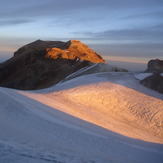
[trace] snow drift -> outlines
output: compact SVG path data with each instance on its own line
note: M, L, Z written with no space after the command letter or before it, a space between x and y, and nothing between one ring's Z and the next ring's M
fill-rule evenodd
M0 136L0 160L4 163L14 162L15 163L23 162L42 163L50 162L63 163L107 163L111 162L120 163L129 163L133 162L142 163L151 163L155 162L160 163L163 161L163 128L162 120L163 118L163 95L144 87L135 79L131 73L100 73L78 77L56 85L47 89L36 91L21 91L4 88L0 88L0 127L1 131Z

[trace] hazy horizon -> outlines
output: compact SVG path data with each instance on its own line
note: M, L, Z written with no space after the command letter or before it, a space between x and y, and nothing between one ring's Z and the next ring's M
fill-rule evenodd
M1 62L11 57L16 50L24 45L39 39L43 40L62 41L67 41L71 39L79 40L88 45L92 49L104 57L121 62L129 62L146 63L151 59L157 59L155 58L163 59L163 23L162 19L163 15L163 0L125 0L121 1L117 0L88 0L77 1L73 0L63 0L59 1L53 0L38 0L28 1L14 0L16 1L8 0L4 1L0 0L1 3L0 8L0 53L0 62Z

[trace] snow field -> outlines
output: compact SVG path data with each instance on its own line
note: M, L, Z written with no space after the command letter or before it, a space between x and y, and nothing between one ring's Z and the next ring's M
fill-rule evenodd
M0 88L0 162L7 163L17 163L21 162L40 163L52 162L57 163L120 163L129 163L133 162L138 163L162 163L163 161L163 132L162 120L163 116L163 96L140 85L131 73L96 73L98 74L87 75L69 80L54 86L50 88L36 91L21 91L4 88Z

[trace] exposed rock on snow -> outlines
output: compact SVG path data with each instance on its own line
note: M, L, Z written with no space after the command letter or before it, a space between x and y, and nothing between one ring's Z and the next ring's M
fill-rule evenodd
M142 80L141 79L141 84L142 84L147 87L151 89L155 90L161 93L163 93L163 76L160 75L160 73L154 73L154 74L150 76L145 78Z
M146 72L141 73L137 74L135 74L135 77L140 80L141 80L140 83L149 88L159 92L162 93L163 93L163 75L162 77L163 71L163 60L156 59L154 60L150 60L148 63Z

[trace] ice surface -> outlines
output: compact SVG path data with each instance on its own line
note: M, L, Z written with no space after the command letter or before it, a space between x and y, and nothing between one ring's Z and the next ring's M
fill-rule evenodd
M154 73L139 73L134 75L136 79L137 78L138 80L142 80L149 76L150 76Z
M133 75L135 76L135 78L139 79L137 80L142 80L149 76L153 75L153 73L137 73ZM163 73L159 74L162 76L163 76Z

